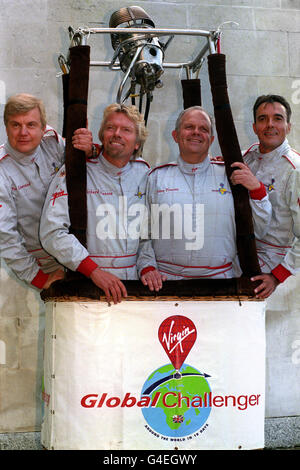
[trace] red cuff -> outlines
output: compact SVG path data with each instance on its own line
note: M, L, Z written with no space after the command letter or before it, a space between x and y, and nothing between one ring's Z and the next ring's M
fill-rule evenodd
M39 270L37 274L31 282L32 285L42 290L49 277L49 274L44 273L42 270Z
M152 266L150 266L145 268L141 271L140 276L140 277L146 274L147 272L155 270L156 268Z
M260 200L264 198L267 194L266 189L263 183L261 181L260 183L260 187L257 189L253 190L249 192L251 198L253 199Z
M277 266L271 271L272 273L280 283L284 282L291 274L291 272L283 266L280 264Z
M87 257L80 263L76 270L77 271L83 274L87 277L91 277L90 276L94 270L98 267L97 263L96 263L89 257Z

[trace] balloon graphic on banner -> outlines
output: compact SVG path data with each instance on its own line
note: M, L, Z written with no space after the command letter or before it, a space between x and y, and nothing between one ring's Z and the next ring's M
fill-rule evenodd
M159 328L158 333L159 340L168 356L172 364L177 371L179 370L194 344L197 337L197 331L193 322L187 317L179 315L175 315L167 318L162 323Z

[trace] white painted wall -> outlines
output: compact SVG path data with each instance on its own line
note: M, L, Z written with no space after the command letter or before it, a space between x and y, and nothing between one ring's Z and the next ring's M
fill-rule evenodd
M239 23L238 27L226 23L222 36L222 51L227 57L227 74L230 100L241 147L246 148L256 140L252 130L252 105L259 94L271 92L284 95L290 102L293 111L290 144L300 151L300 61L299 57L300 35L300 0L168 0L163 1L77 0L0 0L0 113L8 96L20 92L32 93L43 99L46 105L49 124L61 132L63 123L62 88L61 79L56 76L59 71L57 58L60 53L67 54L69 45L68 26L75 28L82 26L107 26L112 13L123 6L140 5L151 16L157 27L205 29L214 29L223 22L232 21ZM44 307L37 292L18 281L1 261L0 287L0 432L34 430L40 427L42 404L40 399L44 318ZM300 416L299 386L300 380L300 277L293 277L280 286L267 304L267 417ZM177 150L170 137L176 117L182 106L180 78L185 78L184 72L167 70L163 77L164 87L155 92L148 125L150 136L145 146L144 157L153 165L176 158ZM121 76L106 69L92 68L90 74L89 107L89 124L96 142L101 114L106 105L114 101ZM166 54L166 62L186 60L196 52L195 40L191 38L175 39ZM111 60L113 52L108 36L95 35L90 37L92 59ZM208 111L213 112L206 62L201 69L202 103ZM0 141L5 140L5 128L0 124ZM218 142L214 142L212 154L219 154Z

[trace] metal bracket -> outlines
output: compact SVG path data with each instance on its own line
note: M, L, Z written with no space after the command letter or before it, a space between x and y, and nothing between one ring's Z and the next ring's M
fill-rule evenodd
M68 29L71 42L70 47L78 45L86 45L91 34L108 34L115 39L119 35L125 35L124 40L120 40L116 47L111 61L95 60L90 62L90 67L106 67L113 71L123 71L125 75L122 80L117 93L117 102L121 103L131 96L140 96L140 101L144 93L152 99L152 92L155 87L159 88L163 86L160 76L164 69L178 69L185 70L187 79L198 78L201 67L205 59L205 55L219 52L219 42L223 23L214 31L186 29L169 29L150 27L103 27L95 28L81 27L74 31L72 27ZM199 45L199 52L190 60L174 62L164 62L165 51L173 39L181 36L192 36L198 38L205 38L207 43ZM60 74L68 72L70 64L69 59L60 54L59 63L61 70ZM124 92L125 84L131 78L131 83L126 93ZM134 92L138 83L141 87L139 93ZM166 43L160 40L167 36ZM233 22L225 22L227 23L238 24Z

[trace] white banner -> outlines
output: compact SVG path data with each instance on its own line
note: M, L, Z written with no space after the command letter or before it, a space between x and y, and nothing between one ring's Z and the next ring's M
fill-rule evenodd
M49 449L163 450L184 449L252 449L264 447L265 348L265 303L260 301L228 301L124 301L120 304L110 306L101 302L73 302L47 303L46 310L44 419L42 430L42 444Z

